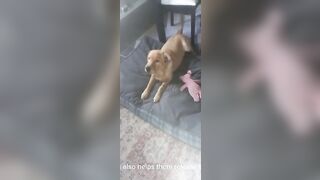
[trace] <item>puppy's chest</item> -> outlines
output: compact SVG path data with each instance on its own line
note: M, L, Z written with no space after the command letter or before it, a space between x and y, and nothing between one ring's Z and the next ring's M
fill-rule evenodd
M166 72L167 73L159 74L154 74L155 79L161 82L167 82L171 81L172 73Z

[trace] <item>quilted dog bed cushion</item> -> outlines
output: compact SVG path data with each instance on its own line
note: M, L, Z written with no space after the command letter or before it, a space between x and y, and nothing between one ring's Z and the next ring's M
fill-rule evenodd
M179 80L179 76L185 74L189 68L192 72L192 79L201 79L200 58L191 53L186 55L182 64L178 70L175 73L172 81L163 94L160 102L156 103L153 102L153 98L159 85L159 83L154 87L149 97L145 100L140 99L141 94L146 86L150 76L143 70L147 60L147 57L148 52L153 49L160 49L162 45L160 42L149 37L143 37L135 47L128 48L128 49L121 53L120 68L120 104L131 111L136 115L158 128L188 144L199 149L201 148L201 123L200 119L201 103L194 102L187 90L181 92L180 88L183 83Z

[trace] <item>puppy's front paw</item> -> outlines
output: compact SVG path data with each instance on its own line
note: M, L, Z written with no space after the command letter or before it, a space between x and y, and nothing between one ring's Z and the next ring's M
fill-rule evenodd
M148 98L149 94L147 91L144 91L141 95L141 99L144 100L147 98Z
M160 101L160 96L159 95L155 95L155 97L153 99L154 103L156 103Z

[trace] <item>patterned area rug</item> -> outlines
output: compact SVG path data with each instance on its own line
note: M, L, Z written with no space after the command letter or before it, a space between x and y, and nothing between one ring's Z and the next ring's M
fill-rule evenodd
M120 107L120 117L121 121L120 130L120 179L123 180L196 180L201 180L201 152L198 150L166 134L160 130L145 122L123 107Z

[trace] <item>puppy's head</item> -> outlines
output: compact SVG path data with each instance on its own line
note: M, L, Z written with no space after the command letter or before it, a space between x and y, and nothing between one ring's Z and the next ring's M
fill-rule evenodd
M151 50L148 55L147 58L147 63L145 66L145 71L150 74L156 74L160 73L165 72L168 66L168 65L171 61L171 60L170 56L166 53L162 52L159 50Z

